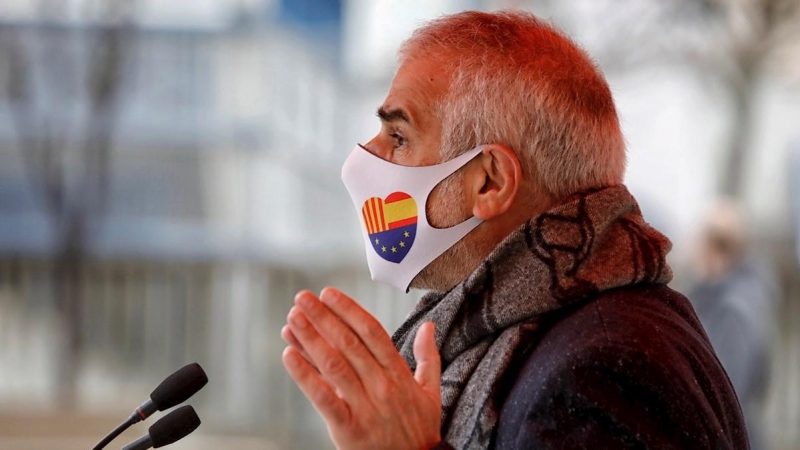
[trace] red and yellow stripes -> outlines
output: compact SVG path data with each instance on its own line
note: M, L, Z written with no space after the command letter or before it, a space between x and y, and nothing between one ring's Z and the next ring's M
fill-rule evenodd
M374 197L367 200L362 208L362 215L369 234L378 233L389 229L386 222L383 205L384 204L383 200L377 197Z
M402 192L396 192L391 194L384 200L378 197L374 197L366 200L362 208L362 214L365 225L369 234L373 234L383 232L389 230L412 225L417 223L417 205L413 198L407 194Z

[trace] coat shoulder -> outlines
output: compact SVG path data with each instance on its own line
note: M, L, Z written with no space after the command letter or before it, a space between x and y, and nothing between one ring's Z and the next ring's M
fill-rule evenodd
M590 448L747 448L747 440L739 405L730 382L720 364L688 300L680 294L663 285L645 285L608 291L578 306L560 311L545 319L545 329L534 349L520 363L502 407L496 437L497 448Z

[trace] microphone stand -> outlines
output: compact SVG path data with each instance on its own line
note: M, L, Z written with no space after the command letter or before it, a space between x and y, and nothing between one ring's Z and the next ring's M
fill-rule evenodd
M132 421L133 415L117 427L105 437L92 449L95 450L100 450L102 449L111 442L123 432L135 423L137 421Z
M130 417L118 426L95 446L92 450L101 450L127 429L133 425L145 419L158 409L156 407L152 400L148 400L144 403L131 414Z

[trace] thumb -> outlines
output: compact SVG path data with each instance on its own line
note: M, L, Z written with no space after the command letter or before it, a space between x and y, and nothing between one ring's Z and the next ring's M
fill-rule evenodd
M436 345L434 332L436 328L432 322L426 322L418 329L413 346L413 352L417 365L414 377L417 382L424 390L430 394L440 395L441 362L439 352Z

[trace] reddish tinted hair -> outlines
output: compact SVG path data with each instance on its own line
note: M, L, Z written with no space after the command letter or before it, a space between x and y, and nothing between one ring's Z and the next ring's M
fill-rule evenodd
M401 48L399 54L400 64L411 59L434 58L444 62L446 70L452 74L449 89L436 106L437 114L442 123L442 156L448 159L480 144L503 143L516 152L522 164L525 175L534 181L543 192L558 198L589 189L622 183L625 169L625 146L611 92L602 74L588 55L560 31L531 14L522 12L482 12L468 11L436 19L417 29Z

